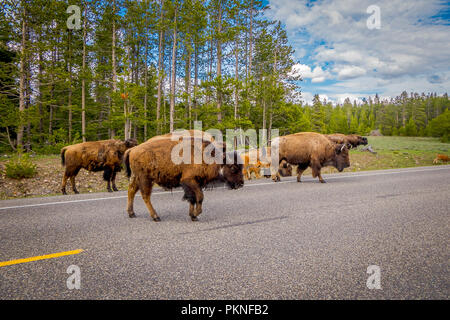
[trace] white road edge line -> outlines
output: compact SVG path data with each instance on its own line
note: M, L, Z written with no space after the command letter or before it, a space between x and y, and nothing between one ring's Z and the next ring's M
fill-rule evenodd
M2 210L23 208L54 205L62 204L75 203L94 201L98 201L112 199L118 199L127 198L127 196L118 196L116 197L108 197L87 199L73 200L64 201L33 204L17 206L4 207L0 207L0 211ZM398 171L382 172L362 174L354 174L338 176L330 176L325 179L336 179L360 177L396 174L416 172L436 171L450 168L450 166L442 166L438 168L423 169L417 170L406 170ZM248 187L266 185L273 185L297 182L294 178L293 180L281 181L276 183L272 182L263 183L259 183L244 185L244 187ZM174 191L165 191L152 193L152 195L156 195L174 193L182 193L182 190L178 190ZM312 181L315 179L307 179L304 181Z

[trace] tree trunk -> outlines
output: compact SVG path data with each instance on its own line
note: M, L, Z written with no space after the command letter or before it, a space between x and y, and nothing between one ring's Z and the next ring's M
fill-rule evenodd
M194 91L193 106L195 117L195 121L197 121L198 114L197 113L197 98L198 78L198 52L197 43L195 46L195 50L194 65L195 63L194 72Z
M72 141L72 68L71 64L72 54L71 42L72 30L69 30L68 39L68 49L69 53L68 64L69 82L68 99L68 135L69 143L73 142Z
M219 37L216 41L217 41L217 73L216 77L219 79L221 84L221 70L222 54L221 41ZM217 87L217 108L218 112L217 119L218 123L222 123L222 110L221 112L222 104L222 96L221 92L222 88ZM218 36L220 36L222 29L222 10L221 1L219 1L218 4L218 27L217 32L218 30Z
M173 132L174 128L174 118L175 104L175 100L176 72L176 55L177 49L176 51L177 41L177 8L175 8L174 24L173 29L173 41L172 52L171 75L171 83L170 106L170 132Z
M86 45L87 31L86 29L87 25L86 20L87 22L87 3L85 0L84 4L85 6L84 10L83 35L83 47L82 70L83 74L82 81L82 100L81 104L82 110L82 141L86 143Z
M238 106L238 91L239 71L239 51L238 47L239 43L238 38L236 38L235 45L235 79L234 98L234 119L237 120Z
M146 20L145 41L145 61L144 65L145 69L144 76L144 86L145 90L144 97L144 141L148 140L147 139L147 120L148 115L147 112L148 90L147 85L148 87L148 1L146 1L146 7L145 12Z
M158 135L161 133L160 126L161 128L160 121L160 117L162 89L163 70L163 66L162 62L163 58L163 24L162 26L163 20L163 10L164 0L161 0L160 16L160 20L159 20L161 24L159 34L158 60L158 79L157 98L156 117L157 125L156 132Z
M253 7L254 1L252 0L250 6L250 18L249 37L249 73L253 72L252 71L252 62L253 44Z
M189 48L187 48L186 51L185 72L185 91L186 95L185 104L186 112L185 116L188 120L188 126L190 130L191 128L191 108L190 89L190 85L191 77L190 79L191 67L191 54Z
M23 136L24 130L23 119L23 115L25 108L25 59L26 61L25 53L27 25L26 24L26 10L24 6L22 13L22 37L21 46L20 67L20 71L19 94L19 122L17 134L17 148L19 151L22 150L23 144Z
M114 118L115 108L114 96L117 91L117 80L116 59L116 15L116 2L117 1L113 0L113 5L112 38L112 55L111 59L112 67L112 73L113 77L112 82L112 115ZM116 135L114 125L111 130L111 138L112 138Z
M38 78L39 98L39 103L38 101L39 107L39 113L40 117L39 122L39 132L40 136L39 139L42 144L43 140L43 130L44 122L43 124L44 119L43 106L42 99L43 101L42 89L42 85L41 81L43 73L43 64L42 66L43 60L43 56L42 51L39 47L39 55Z

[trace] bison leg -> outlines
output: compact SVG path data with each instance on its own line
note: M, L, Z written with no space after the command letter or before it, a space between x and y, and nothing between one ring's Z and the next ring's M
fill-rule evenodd
M73 190L75 194L79 194L79 192L76 187L75 180L75 176L71 176L70 179L71 185Z
M316 163L312 165L312 174L314 178L317 177L318 177L320 182L322 183L326 183L326 181L322 178L321 173L321 165L317 163Z
M117 171L114 170L111 177L112 187L113 191L119 191L116 186L116 177Z
M130 218L132 218L136 217L135 213L134 212L134 207L133 207L135 195L138 190L139 190L139 187L136 180L136 177L133 175L130 180L130 183L128 189L128 195L127 212Z
M148 209L151 216L155 222L157 222L161 221L160 217L158 216L151 203L150 199L152 190L153 182L149 181L145 181L147 182L140 183L139 189L140 187L142 197Z
M75 177L76 177L78 173L81 168L78 168L75 170L70 174L67 175L70 176L70 180L72 188L75 194L79 194L79 192L76 187L75 181Z
M190 179L183 179L180 182L183 188L185 193L182 199L189 201L190 205L189 206L189 215L192 221L196 221L199 219L197 218L202 212L202 204L204 197L203 193L201 189L198 184ZM193 208L195 203L195 209Z
M66 187L67 181L69 178L67 174L67 172L65 172L63 176L61 188L62 194L67 195L66 191Z
M279 182L281 180L280 175L280 174L277 170L276 174L272 175L272 180L275 182Z
M297 168L297 182L301 182L301 177L303 173L307 168L310 165L307 163L301 163L303 164L299 164Z
M251 180L251 173L249 171L248 167L247 167L243 169L243 175L249 180Z
M111 178L114 171L113 169L108 166L107 165L104 169L103 176L104 180L107 181L107 191L109 192L113 192L113 190L111 188Z

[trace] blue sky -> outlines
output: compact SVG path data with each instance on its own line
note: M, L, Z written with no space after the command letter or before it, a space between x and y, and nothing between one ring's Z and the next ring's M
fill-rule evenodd
M316 1L296 0L268 0L271 9L265 14L272 19L280 20L285 26L288 33L290 43L296 51L295 58L298 62L293 71L302 75L304 79L301 83L303 99L307 102L311 102L313 94L318 93L321 97L334 102L342 102L347 96L358 101L364 97L373 96L377 93L382 97L394 97L403 91L428 92L436 92L440 94L450 91L450 1L432 0L347 0L343 1L321 0ZM370 4L380 7L380 28L370 30L367 26L367 20L372 15L366 12Z

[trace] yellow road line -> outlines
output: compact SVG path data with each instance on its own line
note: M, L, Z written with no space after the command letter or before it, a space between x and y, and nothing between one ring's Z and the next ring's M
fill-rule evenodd
M84 250L80 249L69 251L68 251L51 254L32 257L28 258L13 260L2 262L0 262L0 267L24 263L41 260L47 259L56 258L69 255L74 255L82 252Z

